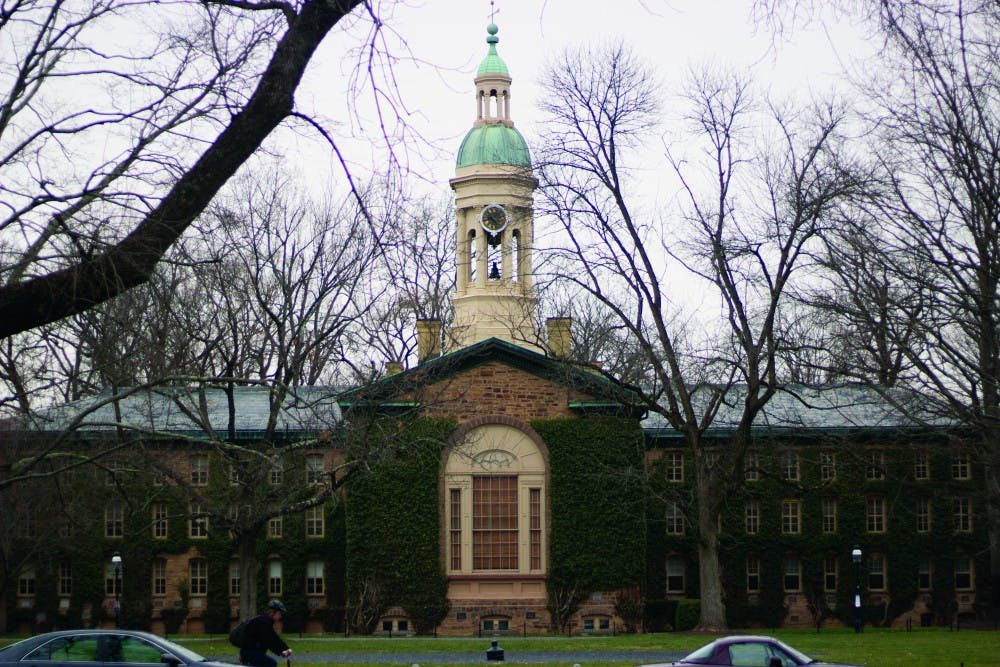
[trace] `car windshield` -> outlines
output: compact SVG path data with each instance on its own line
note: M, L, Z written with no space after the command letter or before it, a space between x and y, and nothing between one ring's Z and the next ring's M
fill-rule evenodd
M199 654L167 639L161 638L157 640L167 649L176 656L180 658L184 663L201 662L208 660Z
M709 663L715 654L719 639L703 646L685 657L681 662L696 663ZM797 650L777 640L773 640L776 646L796 660L798 664L808 664L814 662L814 660ZM754 643L752 640L747 643Z
M684 658L682 662L706 663L711 659L714 654L716 645L717 642L714 641L701 647Z

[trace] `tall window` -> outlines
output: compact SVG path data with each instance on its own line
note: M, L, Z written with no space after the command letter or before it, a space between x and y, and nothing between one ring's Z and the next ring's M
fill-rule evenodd
M155 596L165 596L167 587L167 563L165 558L155 558L152 563L152 594Z
M836 478L836 454L833 452L824 451L820 453L820 475L822 481L834 481Z
M918 566L918 589L922 591L927 591L931 589L932 583L932 563L930 557L924 556L919 559Z
M837 502L836 498L823 498L821 501L822 533L837 533Z
M973 589L973 567L971 559L965 556L959 556L954 559L954 586L956 590L967 591Z
M117 499L113 499L109 503L105 510L105 537L112 538L119 538L123 537L124 527L124 507L121 501Z
M208 537L209 525L209 518L202 505L196 502L192 502L189 507L189 537L195 539L203 539Z
M168 535L167 504L162 502L154 502L152 508L152 535L154 539L166 539Z
M323 595L325 591L324 562L317 560L309 560L306 566L306 595Z
M191 455L190 464L190 481L193 486L207 486L209 479L209 456L202 454Z
M229 595L232 597L238 597L241 593L241 578L239 561L234 560L229 563Z
M684 535L684 516L679 504L674 501L667 501L666 524L666 533L672 535Z
M824 584L824 590L827 592L835 592L837 589L839 565L836 556L826 556L823 562Z
M952 473L952 478L958 480L967 480L971 478L970 469L969 454L966 452L958 452L953 455L951 467Z
M880 450L870 450L867 456L866 479L873 481L885 479L885 474L884 453Z
M283 482L283 466L281 461L275 461L269 471L269 481L271 485L281 485Z
M746 481L759 481L759 458L756 450L748 450L745 455L744 466L744 477Z
M783 562L783 589L787 592L795 592L801 590L801 563L798 558L790 557L786 557Z
M120 570L116 575L114 564L108 563L105 566L105 594L107 597L120 596L122 591L122 579Z
M755 555L749 555L746 561L746 585L748 593L757 593L760 589L760 559Z
M306 479L306 484L321 484L324 480L324 463L322 454L308 454L305 459Z
M681 594L685 592L685 582L686 566L682 556L670 555L667 559L667 594Z
M797 500L784 500L782 503L782 533L789 534L796 534L800 533L801 527L801 501Z
M930 458L928 452L919 452L915 454L914 463L914 479L920 481L925 481L930 479Z
M755 500L747 500L745 504L745 530L747 534L756 534L759 529L760 514L759 505L759 501Z
M58 568L58 583L57 592L59 596L64 597L72 595L73 584L72 567L70 561L60 561Z
M450 505L449 518L449 532L450 544L451 568L456 571L462 569L462 526L461 503L461 489L455 488L449 490L449 501Z
M279 596L282 594L283 570L281 561L277 560L270 560L268 563L268 596Z
M972 509L971 500L966 497L961 497L953 499L953 524L955 532L972 532Z
M866 501L866 530L871 533L881 533L885 532L886 521L885 516L885 499L880 496L869 496Z
M932 520L931 501L927 498L918 498L916 502L916 528L917 532L922 533L930 532L932 525Z
M800 477L799 474L799 457L798 452L791 450L786 450L781 453L780 462L780 471L781 479L788 481L798 481Z
M283 516L276 516L278 517L273 517L268 520L267 537L271 539L278 539L282 537L283 533Z
M886 586L886 564L884 556L879 553L870 553L867 558L868 582L868 586L869 590L878 591L885 590Z
M322 538L325 534L325 522L324 507L322 505L306 509L305 526L305 533L307 538Z
M34 506L23 507L23 515L18 527L18 536L22 538L33 539L38 537L38 522L37 511Z
M207 595L208 585L208 569L207 560L203 558L194 558L189 561L189 590L191 595L195 595L202 596Z
M473 480L473 568L477 570L516 570L518 566L518 529L517 476L475 476Z
M541 489L532 487L529 491L529 548L530 570L540 570L542 565L542 558L541 554L542 544L541 497Z
M664 458L665 475L668 482L675 482L679 483L684 481L684 456L683 452L670 451L665 453Z
M18 595L23 596L33 596L36 592L36 576L34 566L25 566L21 571L18 577Z

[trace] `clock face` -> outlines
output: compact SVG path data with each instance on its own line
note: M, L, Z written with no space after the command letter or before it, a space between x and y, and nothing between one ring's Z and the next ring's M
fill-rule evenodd
M509 219L506 211L500 204L490 204L484 207L480 215L480 222L483 228L488 232L492 234L498 234L507 226Z

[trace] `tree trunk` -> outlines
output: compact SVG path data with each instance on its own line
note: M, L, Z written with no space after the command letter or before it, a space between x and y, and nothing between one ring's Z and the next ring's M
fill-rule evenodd
M260 563L256 554L257 542L261 527L240 533L237 538L237 551L239 561L238 565L240 574L240 593L239 620L245 620L251 618L258 613L257 596L257 581L260 570Z
M1000 459L1000 455L995 451L988 450L986 454L985 479L986 520L987 524L986 529L989 542L990 566L991 607L992 620L996 623L1000 620Z
M719 503L712 496L711 486L703 474L699 474L697 483L698 507L698 548L701 606L699 623L696 630L706 632L721 632L727 630L718 547L719 539L719 512L715 509Z

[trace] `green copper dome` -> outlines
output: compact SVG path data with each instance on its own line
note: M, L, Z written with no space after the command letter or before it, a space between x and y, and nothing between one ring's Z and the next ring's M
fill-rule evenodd
M457 168L485 164L499 164L526 167L531 168L531 159L527 145L521 134L514 127L498 124L475 127L466 135L459 150L456 164Z
M489 49L486 58L482 61L477 72L477 76L481 76L491 74L498 74L510 76L507 66L497 53L496 45L500 39L496 35L498 28L495 24L491 24L486 28L489 35L486 41L489 45Z

